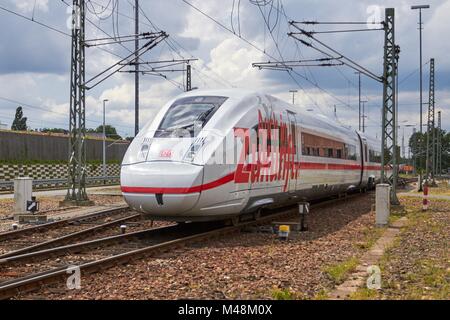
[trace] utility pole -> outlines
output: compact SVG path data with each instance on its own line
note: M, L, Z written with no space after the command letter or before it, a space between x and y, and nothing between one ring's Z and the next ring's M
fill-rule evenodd
M435 145L435 80L434 76L435 64L433 57L430 61L430 68L429 91L428 113L427 122L427 133L426 166L426 178L429 183L431 179L431 184L434 185L435 183L434 179Z
M137 136L139 132L139 76L139 22L139 0L135 0L135 36L136 34L135 43L135 62L134 60L135 66L135 136Z
M297 90L291 90L288 92L292 93L292 104L295 105L295 94L299 91Z
M385 33L384 58L383 87L383 100L382 123L382 146L381 150L382 154L381 175L381 183L391 183L391 204L399 204L396 192L398 171L397 152L397 134L396 95L396 83L397 63L399 56L400 49L395 43L395 12L394 8L385 8L385 15L384 29ZM388 177L386 170L388 168L392 169L392 175Z
M192 74L191 65L188 63L186 67L186 90L187 92L192 91Z
M65 199L60 205L91 205L86 192L86 177L87 173L86 152L86 148L85 103L85 93L86 89L85 85L85 0L73 0L72 13L72 38L71 61L70 99L69 128L69 135L68 182L68 189Z

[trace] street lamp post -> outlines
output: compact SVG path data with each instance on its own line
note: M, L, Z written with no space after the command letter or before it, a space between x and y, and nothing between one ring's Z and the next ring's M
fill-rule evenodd
M420 63L419 67L420 69L420 129L419 127L421 134L422 132L422 126L423 120L422 121L423 114L422 116L423 110L423 103L422 92L423 92L422 88L423 84L422 77L422 29L422 9L427 9L431 7L428 5L417 5L415 6L411 6L412 11L413 10L419 10L419 43Z
M103 102L103 169L103 179L107 178L106 177L106 127L105 121L106 115L105 117L106 104L109 100L108 99L104 99ZM104 184L106 181L107 180L104 180Z
M421 135L423 131L422 127L423 121L423 119L422 121L423 115L423 107L422 86L422 34L422 9L427 9L431 7L428 5L416 5L411 7L412 10L419 10L419 38L420 46L419 44L420 50L420 66L419 64L420 72L420 123L419 128ZM422 191L422 175L420 170L419 183L419 191Z
M365 113L365 103L369 102L367 101L369 100L360 100L360 102L362 105L362 115L360 117L362 120L362 132L365 133L365 120L367 117Z
M361 131L361 98L361 73L359 72L355 72L355 74L358 74L358 84L359 100L358 106L359 104L359 114L358 112L359 118L359 123L358 130Z

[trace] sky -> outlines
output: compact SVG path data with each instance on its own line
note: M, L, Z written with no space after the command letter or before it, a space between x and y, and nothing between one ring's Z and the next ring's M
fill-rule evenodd
M295 68L290 74L285 71L263 70L252 67L252 63L282 60L316 59L325 57L286 34L295 31L288 21L378 22L384 20L384 7L394 7L396 16L396 41L401 49L399 65L399 144L404 134L406 143L414 126L419 130L419 47L418 10L411 10L411 5L426 3L406 0L377 1L347 0L338 1L326 0L141 0L140 32L165 31L170 37L141 57L143 61L152 61L193 58L193 86L200 89L243 88L271 94L287 101L293 100L290 90L298 90L294 99L298 106L315 113L322 113L343 124L358 128L358 76L353 69L346 66ZM56 127L67 128L69 108L71 34L71 1L39 0L0 0L0 114L0 123L11 125L16 107L22 105L30 128ZM423 101L428 103L429 71L429 58L435 58L436 111L442 111L442 127L450 131L450 58L450 42L445 38L450 32L450 0L426 0L431 7L423 11ZM101 124L103 99L108 99L106 116L107 123L116 126L120 135L134 136L134 76L129 73L118 73L87 92L86 105L87 126L94 128ZM301 26L309 31L322 31L360 29L365 31L346 33L323 33L314 35L319 40L377 75L383 73L383 31L369 29L379 25L322 25ZM97 39L109 36L134 34L134 0L96 0L87 2L87 39ZM167 79L150 75L141 76L141 127L145 125L167 101L183 92L185 79L182 72L166 73ZM132 52L134 42L86 48L87 80L93 77ZM381 136L381 117L382 85L368 77L361 75L362 100L366 100L366 131L373 136ZM427 105L423 104L423 123L426 124ZM52 31L38 23L53 27Z

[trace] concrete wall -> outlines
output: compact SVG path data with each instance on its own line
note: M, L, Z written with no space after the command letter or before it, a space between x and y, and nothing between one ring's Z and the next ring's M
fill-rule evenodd
M67 161L68 157L68 136L55 134L32 133L8 131L0 131L0 160L12 161L19 162L24 160L35 161ZM114 141L107 141L107 146L112 145L106 149L107 161L122 161L124 155L128 147L129 143L123 143L111 145ZM102 160L102 140L89 138L87 141L87 161Z

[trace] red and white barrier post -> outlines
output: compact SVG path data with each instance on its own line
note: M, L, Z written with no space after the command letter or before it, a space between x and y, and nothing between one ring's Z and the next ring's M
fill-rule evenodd
M425 183L423 189L423 206L422 210L425 211L429 210L428 209L428 194L429 188L428 190L428 185L429 184Z

